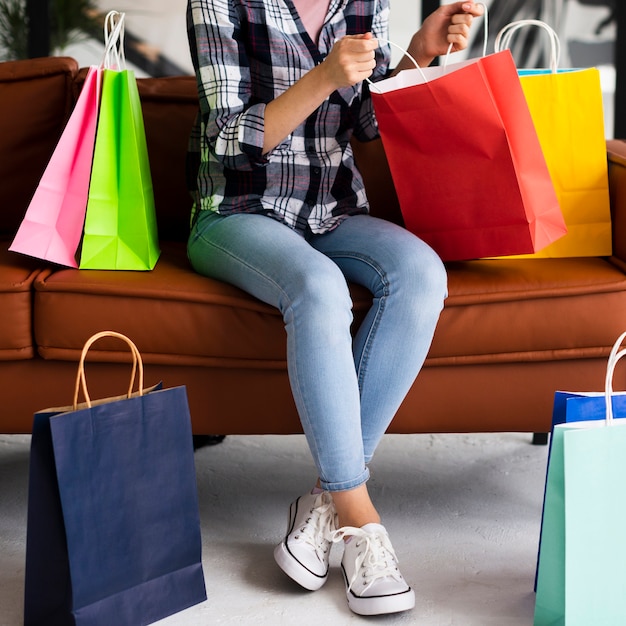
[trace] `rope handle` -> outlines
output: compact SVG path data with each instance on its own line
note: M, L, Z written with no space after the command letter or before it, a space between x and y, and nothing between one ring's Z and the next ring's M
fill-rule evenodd
M381 38L377 38L377 41L385 43L395 47L411 60L420 73L424 82L429 82L423 70L419 65L415 58L402 47L395 43L387 39ZM483 7L484 27L483 57L487 55L488 39L489 26L488 17L488 7L483 3L477 3ZM448 63L452 50L454 44L450 42L444 60L443 67L444 73L447 68ZM369 78L365 80L370 84L370 89L373 85L380 94L381 92Z
M85 362L88 351L93 344L100 339L106 337L112 337L121 339L128 345L131 351L132 359L132 369L129 387L127 393L128 398L132 396L137 371L139 372L138 387L138 394L141 396L144 392L144 374L142 358L136 345L126 336L120 333L113 331L102 331L89 338L82 349L75 386L73 407L76 411L78 404L78 398L81 388L88 409L92 406L90 397L88 393L85 372Z
M607 425L611 425L614 420L612 403L613 385L613 380L615 368L619 360L626 355L626 349L619 350L626 337L626 332L623 332L618 338L613 347L609 356L605 382L606 423Z
M125 14L114 10L106 15L104 22L104 38L105 50L102 63L103 68L107 69L120 70L126 69L126 64L124 40L125 36Z
M416 68L420 73L424 82L428 82L425 74L423 70L419 65L415 58L407 51L403 48L390 40L382 38L377 38L377 41L386 44L396 47L400 51L412 61ZM365 79L370 85L370 90L373 86L379 93L382 93L373 81L372 82L369 77Z
M558 35L552 27L545 22L534 19L525 19L512 22L503 27L497 35L494 44L495 52L499 52L510 47L513 35L519 30L527 26L536 26L541 28L548 33L550 44L550 69L552 73L556 73L559 65L561 50L560 41Z

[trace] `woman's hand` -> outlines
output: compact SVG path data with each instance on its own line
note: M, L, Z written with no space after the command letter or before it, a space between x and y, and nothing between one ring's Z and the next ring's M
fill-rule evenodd
M265 127L263 153L266 154L276 146L314 111L337 89L354 85L368 78L376 67L375 51L379 44L370 32L360 35L346 36L336 41L324 62L305 74L282 94L267 104L265 114Z
M323 63L318 68L324 71L325 78L334 86L333 90L354 85L368 78L376 67L375 51L378 46L378 42L370 32L359 35L346 36L336 41Z
M425 19L420 30L413 37L408 51L416 58L420 66L426 67L437 56L447 54L448 48L452 43L452 52L465 49L469 42L470 27L474 18L482 15L484 11L483 5L473 2L456 2L440 7ZM406 59L403 60L401 69L415 66L406 63Z

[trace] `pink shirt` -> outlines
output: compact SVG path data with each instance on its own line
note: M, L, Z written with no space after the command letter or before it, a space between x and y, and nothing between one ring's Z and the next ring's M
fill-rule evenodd
M319 35L329 9L330 0L293 0L293 3L308 33L313 41L317 43Z

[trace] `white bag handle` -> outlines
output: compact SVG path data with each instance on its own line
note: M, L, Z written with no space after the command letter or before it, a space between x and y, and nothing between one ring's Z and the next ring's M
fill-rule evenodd
M143 396L144 388L144 375L142 358L136 345L126 336L115 331L102 331L89 338L82 349L75 386L73 409L77 410L79 392L81 388L84 396L87 407L91 408L92 404L87 389L85 373L85 360L89 349L94 342L104 337L114 337L123 340L130 347L133 363L130 383L126 397L131 397L137 371L139 372L138 389L138 394Z
M400 51L412 61L416 69L421 73L422 77L426 83L427 79L422 69L419 65L416 59L406 50L402 47L395 43L390 40L382 38L377 38L377 41L386 44L393 46ZM371 85L375 84L368 78L365 80Z
M626 338L626 332L623 332L618 338L613 347L609 356L605 382L606 423L607 425L611 425L614 419L613 414L612 400L613 388L613 380L615 368L619 360L626 355L626 349L620 350L620 347Z
M125 13L121 13L117 11L111 11L105 16L104 27L104 38L105 50L102 65L105 69L122 70L126 69L126 62L124 46L125 24Z
M411 55L403 48L397 44L389 40L382 38L377 38L378 41L394 46L412 61L421 74L424 82L428 82L427 78L422 69L419 65L415 58ZM488 32L489 28L488 21L488 9L485 3L476 3L483 6L484 28L483 57L487 55L488 39ZM444 58L443 69L445 73L448 63L451 52L454 44L450 43ZM375 86L374 82L368 78L365 80L369 83L370 87Z
M551 51L550 58L550 68L552 73L556 73L559 65L561 51L559 37L552 27L540 20L530 19L513 21L502 28L496 37L494 44L495 52L499 52L510 47L511 43L512 37L518 30L527 26L536 26L542 28L548 33Z

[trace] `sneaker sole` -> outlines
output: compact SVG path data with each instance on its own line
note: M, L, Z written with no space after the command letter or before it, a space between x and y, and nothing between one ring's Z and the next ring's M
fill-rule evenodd
M358 596L348 589L348 583L342 568L348 606L354 613L365 616L370 616L402 612L413 609L415 605L415 595L412 588L408 588L407 591L392 595L362 597Z
M277 546L274 551L274 558L279 567L293 580L306 589L312 591L318 590L326 581L328 577L328 572L323 576L318 575L308 569L297 560L288 550L283 542Z

